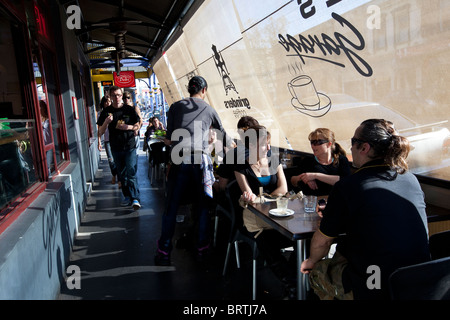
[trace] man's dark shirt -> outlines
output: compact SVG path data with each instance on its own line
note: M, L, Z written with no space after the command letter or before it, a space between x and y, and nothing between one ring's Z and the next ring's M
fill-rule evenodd
M110 145L113 151L119 151L132 149L136 147L136 141L134 131L130 130L120 130L115 128L119 120L123 120L125 124L133 125L139 122L140 118L136 112L134 107L126 105L124 105L120 108L115 108L111 105L103 109L97 121L97 125L101 126L110 113L113 115L113 121L108 125Z
M329 197L319 229L322 234L331 237L335 237L345 234L339 241L336 250L346 257L349 263L344 272L344 285L348 285L352 288L356 299L388 298L388 277L396 269L400 267L428 261L430 257L428 246L427 221L425 209L424 195L417 179L412 173L398 174L379 161L368 163L351 175L343 178L336 183ZM375 289L369 290L366 283L369 276L368 269L370 265L378 266L381 271L381 290Z

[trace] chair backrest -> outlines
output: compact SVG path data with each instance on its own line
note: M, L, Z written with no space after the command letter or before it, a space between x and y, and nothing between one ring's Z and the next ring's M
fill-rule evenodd
M232 229L233 229L238 226L238 224L242 221L240 221L238 213L240 209L240 207L238 203L239 199L239 191L238 193L239 186L236 180L233 180L227 184L225 191L225 196L227 200L228 206L228 210L230 215L229 218L231 221L231 225Z
M389 287L391 298L394 300L450 300L450 257L444 258L414 265L400 268L392 273L389 278Z
M431 235L429 239L429 246L430 252L432 259L438 259L450 256L450 230L449 230Z

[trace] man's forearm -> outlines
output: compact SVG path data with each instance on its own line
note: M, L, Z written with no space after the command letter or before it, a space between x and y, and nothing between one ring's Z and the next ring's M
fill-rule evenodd
M328 253L333 242L333 238L328 237L323 234L319 231L316 231L311 241L310 254L309 260L314 263L318 262L319 261L328 254Z

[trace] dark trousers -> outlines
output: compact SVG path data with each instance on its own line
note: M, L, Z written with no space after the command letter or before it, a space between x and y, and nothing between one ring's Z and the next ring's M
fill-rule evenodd
M162 229L161 236L159 240L159 249L169 252L172 248L172 239L175 231L176 221L176 217L179 206L182 201L187 201L192 203L193 207L193 213L198 220L198 235L197 246L201 247L209 243L209 224L210 220L209 211L209 202L203 188L203 173L200 164L188 164L182 163L179 165L171 165L169 172L167 186L167 193L165 211L162 220Z
M295 242L292 241L277 231L272 229L268 229L261 232L256 238L258 249L261 255L267 263L267 264L278 279L288 284L294 284L296 277L296 257L295 250L297 250ZM282 254L281 249L285 248L294 246L294 252L291 253L288 259Z

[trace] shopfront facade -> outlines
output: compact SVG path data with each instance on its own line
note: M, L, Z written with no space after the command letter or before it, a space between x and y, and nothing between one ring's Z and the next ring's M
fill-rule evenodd
M55 1L2 1L0 3L0 250L0 299L53 299L57 294L66 270L65 262L68 258L81 215L85 207L90 186L93 182L99 159L97 144L96 117L90 77L89 62L74 32L67 27L66 22L68 18L65 8Z

